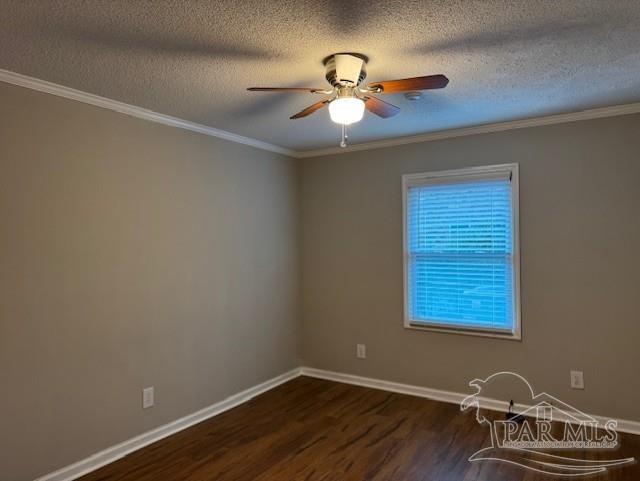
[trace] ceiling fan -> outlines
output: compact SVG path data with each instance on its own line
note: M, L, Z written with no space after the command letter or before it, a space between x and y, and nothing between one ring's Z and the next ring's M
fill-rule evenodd
M290 119L300 119L328 106L331 120L342 126L342 137L341 146L346 147L346 126L360 121L363 117L365 109L382 118L389 118L399 113L400 108L378 98L371 94L386 94L443 88L450 82L444 74L433 75L371 83L363 87L361 85L366 76L366 66L368 58L362 54L352 53L339 53L327 57L323 62L326 68L326 80L331 84L331 88L315 88L293 87L289 88L267 87L249 87L248 91L310 93L331 96L315 103L290 117Z

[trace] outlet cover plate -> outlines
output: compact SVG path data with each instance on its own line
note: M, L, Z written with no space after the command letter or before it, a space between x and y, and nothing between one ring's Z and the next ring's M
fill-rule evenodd
M144 388L142 392L142 405L143 409L146 409L154 406L154 387L147 387L149 388Z
M575 371L571 370L570 373L571 388L574 389L578 389L583 390L584 388L584 380L583 371Z

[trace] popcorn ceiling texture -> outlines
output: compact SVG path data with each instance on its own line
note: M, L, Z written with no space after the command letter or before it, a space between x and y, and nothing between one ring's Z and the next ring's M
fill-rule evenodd
M10 70L275 144L301 150L336 145L340 132L331 122L326 110L305 119L290 121L289 116L319 99L315 95L251 93L244 90L250 86L325 86L322 58L339 51L357 51L370 56L367 80L372 81L444 72L452 81L445 90L426 93L420 101L410 102L400 94L384 96L403 109L399 116L386 121L369 114L351 130L351 143L640 101L640 1L565 0L561 1L419 1L347 2L334 0L276 1L156 1L0 0L0 68Z

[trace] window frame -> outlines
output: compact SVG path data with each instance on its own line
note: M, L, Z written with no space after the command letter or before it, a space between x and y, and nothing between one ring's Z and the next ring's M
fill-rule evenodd
M449 170L407 174L402 175L402 214L403 234L402 238L403 254L403 294L404 298L403 313L405 329L469 335L521 341L522 337L521 320L520 276L519 190L519 163L509 163L465 168ZM410 187L430 184L435 179L442 179L459 177L461 181L471 176L479 176L503 173L510 172L511 180L512 204L512 245L514 322L513 331L508 331L486 328L458 327L435 321L427 322L423 321L414 321L409 318L409 290L408 279L410 258L407 245L408 239L408 191Z

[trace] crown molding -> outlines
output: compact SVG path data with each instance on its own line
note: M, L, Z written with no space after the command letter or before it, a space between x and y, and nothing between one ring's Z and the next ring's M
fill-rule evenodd
M409 136L399 137L351 145L345 148L332 147L303 151L294 150L212 127L159 113L140 107L128 104L11 71L0 69L0 81L107 109L146 120L191 131L299 159L377 149L415 143L426 142L458 137L498 132L533 127L640 113L640 102L578 111L568 113L474 126L465 128L445 130Z
M71 88L11 71L0 69L0 81L38 91L73 100L114 111L146 120L199 133L264 150L295 157L296 152L290 149L222 130L156 112L140 107L128 104Z
M426 142L458 137L498 132L533 127L609 117L619 116L640 113L640 102L585 110L568 113L481 125L464 128L439 131L411 136L399 137L351 145L345 148L337 147L324 148L306 151L296 151L294 157L299 158L305 158L348 153L352 152L370 150L415 143Z

